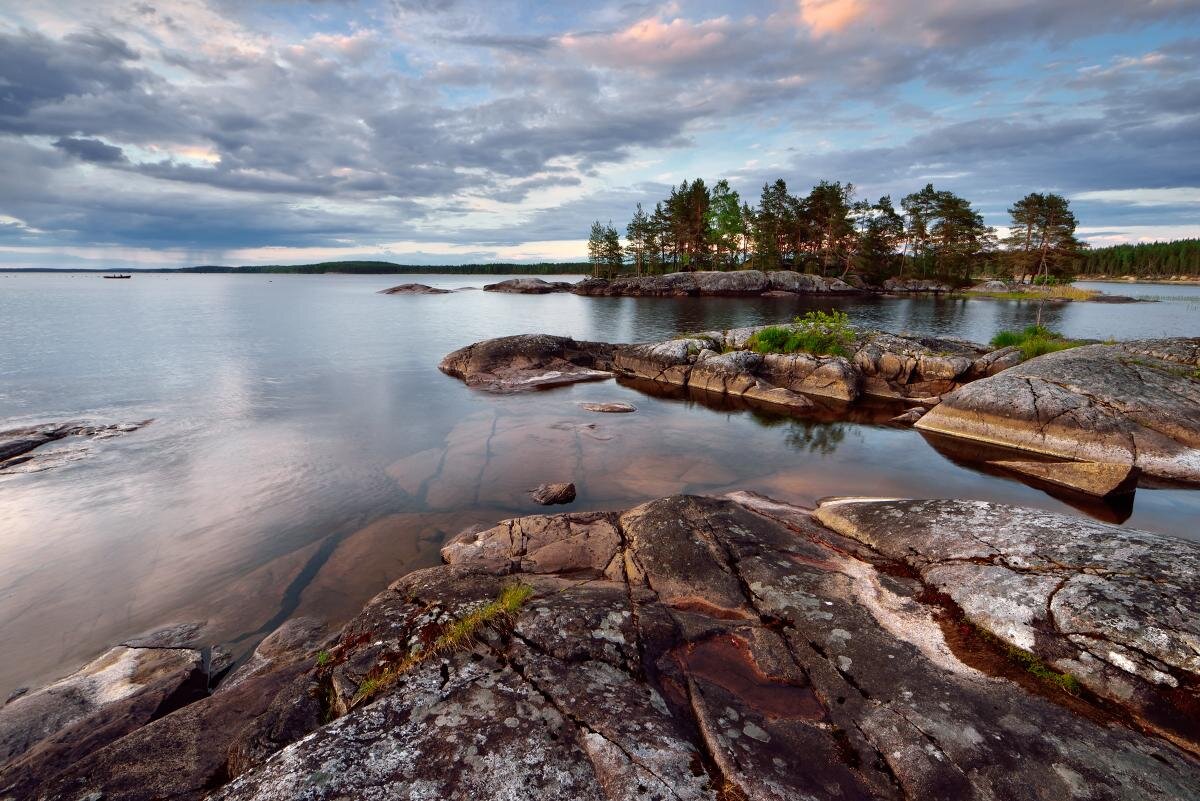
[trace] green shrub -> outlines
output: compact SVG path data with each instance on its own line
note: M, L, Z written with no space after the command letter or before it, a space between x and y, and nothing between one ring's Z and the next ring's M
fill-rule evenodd
M1080 343L1065 338L1059 333L1042 326L1034 325L1026 328L1022 332L1000 331L992 338L991 343L996 348L1015 346L1021 350L1025 359L1029 359L1049 353L1078 346Z
M754 334L748 342L748 347L759 353L785 353L804 352L816 355L848 356L854 340L854 333L847 314L837 311L828 312L813 311L795 319L791 326L770 326Z

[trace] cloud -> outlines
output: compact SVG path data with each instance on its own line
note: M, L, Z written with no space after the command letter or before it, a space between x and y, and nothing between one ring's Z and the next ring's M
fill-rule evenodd
M160 250L210 261L261 247L369 252L384 245L450 261L467 253L519 253L524 242L577 243L592 218L623 224L639 199L649 205L683 177L727 175L751 198L763 181L783 176L798 190L822 178L853 180L865 194L905 194L930 179L976 200L994 222L1002 222L1007 204L1027 190L1069 192L1086 223L1104 230L1195 222L1195 205L1183 191L1200 185L1200 68L1197 39L1173 33L1200 18L1200 0L1119 1L949 0L709 0L703 4L602 2L541 5L428 0L250 4L219 0L48 2L14 7L0 26L0 233L9 247L60 248L81 258L86 249Z
M1073 198L1077 200L1125 204L1136 206L1168 206L1200 204L1200 187L1174 187L1157 189L1143 188L1111 190L1094 190L1077 193Z
M84 161L99 163L117 163L127 161L122 149L97 139L61 137L52 144L57 148Z

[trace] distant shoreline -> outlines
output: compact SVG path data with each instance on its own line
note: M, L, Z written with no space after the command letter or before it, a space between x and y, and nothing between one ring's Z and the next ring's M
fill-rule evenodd
M583 275L592 273L591 264L575 262L549 262L525 264L492 263L449 265L410 265L372 261L348 261L292 265L269 265L231 266L209 265L175 268L120 268L120 273L153 274L302 274L325 275L332 274L365 275ZM47 267L25 268L0 268L0 273L113 273L117 268L57 268Z
M1172 278L1155 278L1111 277L1077 276L1074 281L1080 282L1119 284L1159 284L1182 285L1200 285L1200 277Z

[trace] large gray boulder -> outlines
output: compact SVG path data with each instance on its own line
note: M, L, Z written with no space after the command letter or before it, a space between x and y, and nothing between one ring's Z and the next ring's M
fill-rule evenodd
M614 346L602 343L578 342L570 338L540 334L531 334L499 338L472 344L448 354L438 366L442 372L462 380L470 386L498 393L513 392L587 381L603 380L611 377L611 360Z
M944 396L940 405L916 423L920 430L1068 459L1138 466L1146 476L1200 484L1200 337L1083 346L1040 356L987 378L969 383Z

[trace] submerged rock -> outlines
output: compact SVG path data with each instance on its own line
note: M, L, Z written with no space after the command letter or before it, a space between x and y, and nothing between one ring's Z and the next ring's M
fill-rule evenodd
M583 402L578 405L585 410L598 413L610 413L623 414L636 412L637 408L632 404L621 402Z
M543 505L567 504L573 502L576 496L576 489L574 483L549 483L541 485L530 491L531 499L536 503Z
M382 290L378 294L447 294L452 292L452 290L437 288L432 287L428 285L417 283L408 283Z
M1200 338L1180 338L1082 346L1041 356L986 378L968 384L944 396L941 404L918 422L917 429L1073 460L1138 466L1146 476L1200 484Z
M542 279L533 277L511 279L483 286L484 291L524 294L542 294L571 291L573 284L566 282L547 282Z
M611 360L615 346L602 343L579 342L566 337L534 334L499 338L469 345L446 356L438 366L442 372L461 379L470 386L494 392L512 392L610 378Z

